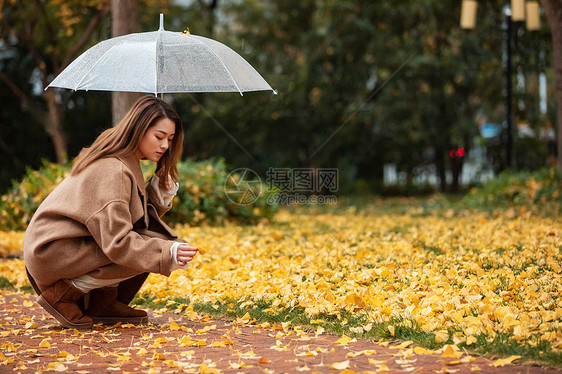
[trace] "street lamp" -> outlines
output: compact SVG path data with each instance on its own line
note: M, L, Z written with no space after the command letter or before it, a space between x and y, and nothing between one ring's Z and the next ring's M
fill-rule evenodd
M503 9L503 19L502 28L504 32L504 40L502 60L504 66L505 104L504 102L505 109L506 147L505 151L506 165L508 168L512 168L513 128L512 99L512 63L511 59L512 45L512 33L513 23L526 21L526 26L529 31L535 31L540 29L540 22L539 5L536 0L529 1L521 0L511 0L509 5L505 5ZM476 16L478 4L476 0L463 0L461 6L461 11L460 26L464 29L474 29L476 22Z

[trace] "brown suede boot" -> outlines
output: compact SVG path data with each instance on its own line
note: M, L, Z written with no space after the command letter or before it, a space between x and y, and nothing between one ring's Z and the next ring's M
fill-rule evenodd
M108 287L106 288L95 289L90 292L90 299L86 314L92 318L95 323L112 324L119 322L138 324L147 322L148 320L147 314L145 311L132 308L125 304L117 300L118 292L118 287Z
M91 328L93 324L93 320L89 317L83 315L82 311L76 302L85 295L67 280L61 279L45 290L40 295L37 300L39 304L61 323L64 327L80 329Z

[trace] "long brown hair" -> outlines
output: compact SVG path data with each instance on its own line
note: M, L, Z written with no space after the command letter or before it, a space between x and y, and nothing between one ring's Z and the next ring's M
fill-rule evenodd
M141 140L148 129L161 119L167 118L175 123L175 135L170 146L158 161L155 173L160 176L160 186L165 187L167 174L171 176L174 182L178 180L177 162L180 160L183 148L183 125L179 116L170 105L155 96L146 95L138 99L125 116L117 125L102 132L90 147L85 147L75 159L71 174L75 176L96 160L107 157L128 155L134 153L137 149Z

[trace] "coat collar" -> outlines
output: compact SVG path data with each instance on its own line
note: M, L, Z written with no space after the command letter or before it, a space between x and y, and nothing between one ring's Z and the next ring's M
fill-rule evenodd
M140 192L144 197L145 193L145 184L146 184L139 161L133 153L129 153L131 154L121 155L116 157L123 162L131 171L133 173L134 177Z

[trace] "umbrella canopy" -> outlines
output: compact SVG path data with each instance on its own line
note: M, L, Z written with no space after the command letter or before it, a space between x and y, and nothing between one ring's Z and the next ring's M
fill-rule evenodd
M187 33L165 31L163 27L163 15L160 14L160 30L152 32L137 33L116 37L100 42L83 53L59 74L47 87L56 87L80 90L120 91L154 93L205 92L240 92L270 90L275 92L259 73L243 58L229 47L215 40Z

